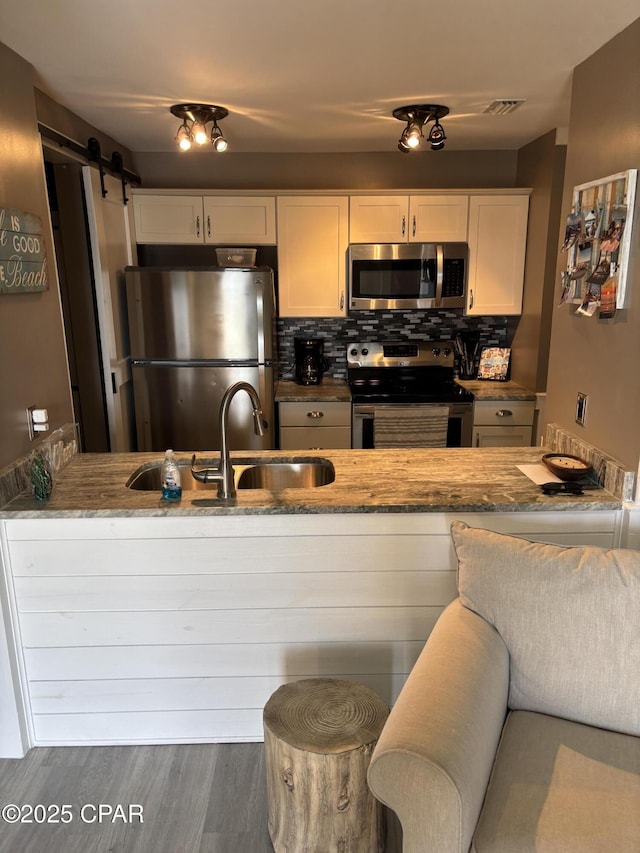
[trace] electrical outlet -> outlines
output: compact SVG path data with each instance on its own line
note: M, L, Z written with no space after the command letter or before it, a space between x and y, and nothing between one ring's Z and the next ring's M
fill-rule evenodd
M576 409L576 413L575 420L579 425L584 426L586 417L586 411L588 398L586 394L578 392L577 397Z
M48 414L47 409L34 406L27 407L27 418L29 437L32 442L40 434L49 431Z

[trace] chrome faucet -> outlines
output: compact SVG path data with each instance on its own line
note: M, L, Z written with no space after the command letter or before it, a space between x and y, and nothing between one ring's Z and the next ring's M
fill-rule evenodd
M236 491L234 479L234 470L231 464L228 437L228 424L230 404L236 393L244 389L249 396L253 407L254 427L255 434L259 436L264 435L264 427L261 401L254 387L249 383L242 381L227 388L221 402L219 417L219 429L221 441L220 459L217 467L197 470L194 468L196 456L194 453L191 462L191 472L193 477L200 482L218 482L217 498L229 499L236 496Z

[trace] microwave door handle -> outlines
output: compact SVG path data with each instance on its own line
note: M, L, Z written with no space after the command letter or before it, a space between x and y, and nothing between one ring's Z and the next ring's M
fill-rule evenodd
M437 305L441 304L443 283L444 259L443 245L439 244L436 247L436 290L435 297Z

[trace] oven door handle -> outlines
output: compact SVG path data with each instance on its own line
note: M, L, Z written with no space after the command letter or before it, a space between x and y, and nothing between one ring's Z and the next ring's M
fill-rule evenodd
M436 294L435 292L436 305L441 305L443 283L444 265L444 252L442 244L437 244L436 249Z

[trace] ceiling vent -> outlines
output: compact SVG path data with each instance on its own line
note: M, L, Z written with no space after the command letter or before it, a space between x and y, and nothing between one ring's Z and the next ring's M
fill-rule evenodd
M512 112L520 106L527 99L502 99L500 100L495 100L487 106L484 112L494 115L504 115Z

